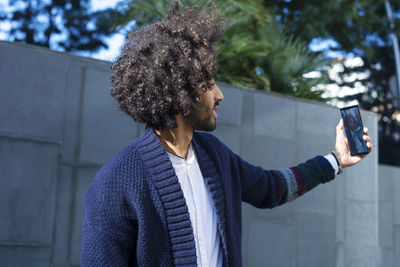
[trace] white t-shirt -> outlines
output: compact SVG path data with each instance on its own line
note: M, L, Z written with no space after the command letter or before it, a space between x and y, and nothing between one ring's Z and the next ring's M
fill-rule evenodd
M193 149L192 144L190 144L186 160L173 154L167 152L174 168L184 195L188 208L194 236L196 248L197 262L197 266L208 267L221 267L223 259L222 248L220 244L220 239L218 231L217 219L214 205L210 193L205 185L204 180Z

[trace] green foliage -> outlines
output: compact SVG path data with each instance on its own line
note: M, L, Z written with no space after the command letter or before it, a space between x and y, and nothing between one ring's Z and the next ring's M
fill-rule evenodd
M335 41L337 45L325 49L325 51L336 51L344 56L350 54L355 57L360 57L363 62L362 66L344 66L344 71L338 74L340 79L332 81L340 86L346 86L350 88L355 88L357 83L367 87L367 92L351 94L340 99L347 101L356 99L362 108L379 113L379 159L380 163L400 165L400 122L396 114L400 114L399 107L395 107L389 87L389 79L396 74L393 44L389 34L393 32L399 37L400 31L399 23L400 19L400 0L390 0L394 18L393 28L387 17L384 0L337 0L325 1L305 0L264 0L264 3L286 28L288 32L308 43L315 39L329 39ZM368 75L360 76L359 73L367 73ZM345 79L352 76L356 79Z
M269 22L271 23L258 25L258 28L253 37L259 37L250 42L253 46L246 45L246 38L235 37L236 32L240 32L240 25L237 30L228 31L222 42L220 53L220 59L223 70L220 76L224 75L223 80L236 84L235 78L243 76L244 82L246 76L251 78L249 85L242 81L239 85L267 90L271 90L304 98L320 100L323 92L319 90L312 90L313 87L320 83L327 81L327 77L324 71L322 70L323 75L319 78L310 79L303 77L303 74L319 68L329 63L324 60L319 59L318 54L310 52L304 42L287 35L277 22ZM238 53L228 45L234 43L237 38L243 50ZM255 71L243 74L241 67L245 65L249 66L243 69ZM237 56L242 52L244 56Z
M218 54L220 65L219 73L217 79L239 86L250 87L270 91L275 91L305 98L326 101L321 97L322 91L311 89L317 84L327 79L325 73L320 79L305 79L302 74L318 69L323 70L327 62L319 59L319 55L309 51L306 43L287 34L275 19L269 8L267 8L262 0L217 0L213 1L207 0L182 0L181 4L188 5L196 4L204 8L215 5L219 11L220 15L228 19L228 23L225 35L220 41ZM133 21L137 22L129 30L160 20L168 7L170 1L158 0L131 0L122 2L117 6L121 14L112 24L114 29L121 30Z
M274 15L285 25L288 32L308 43L315 39L330 39L336 42L337 46L325 48L330 51L337 51L345 55L349 53L356 57L361 57L364 63L362 67L345 67L341 74L342 82L338 85L354 87L355 83L361 83L369 88L367 93L347 97L346 101L354 98L358 99L362 106L367 109L380 105L387 95L388 89L388 80L395 72L393 47L389 34L393 31L398 35L400 31L398 26L399 18L398 12L400 5L400 0L390 0L395 18L395 27L391 29L386 13L384 0L343 0L319 1L317 5L314 0L298 0L294 1L280 0L264 0L265 6L269 7ZM353 74L366 71L370 73L368 77L348 82L343 77ZM376 93L380 97L373 97Z

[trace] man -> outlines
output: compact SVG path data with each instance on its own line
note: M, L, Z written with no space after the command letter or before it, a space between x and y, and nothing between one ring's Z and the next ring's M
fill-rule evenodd
M356 115L353 114L349 112L344 118L344 124L348 129L350 131L346 132L351 136L346 136L348 137L347 141L348 141L349 148L354 151L360 152L367 151L367 147L365 147L365 143L363 141L362 143L363 135L363 129L361 129L361 126L358 126Z
M120 108L136 121L147 124L144 134L112 157L99 171L84 198L84 215L81 266L241 266L241 200L260 208L271 208L294 199L319 184L332 180L339 167L347 167L359 162L363 157L350 157L341 120L337 127L335 155L318 156L292 168L270 171L251 165L238 156L211 134L196 131L211 131L216 128L218 103L223 100L223 94L213 80L216 74L215 43L223 33L223 22L217 19L214 12L201 11L196 7L180 9L175 0L164 19L130 34L121 55L112 68L112 96L118 101ZM366 131L364 138L370 150L372 146Z

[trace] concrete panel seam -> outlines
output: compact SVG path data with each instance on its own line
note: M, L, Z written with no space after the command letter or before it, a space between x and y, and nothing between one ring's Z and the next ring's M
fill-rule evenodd
M73 61L74 65L81 67L82 69L86 69L88 68L98 70L104 72L110 72L110 70L112 62L108 62L99 60L94 61L96 62L92 62L85 60L87 59L92 60L89 58L81 57L83 58L73 58ZM97 64L100 63L97 61L100 61L101 65Z
M317 211L302 211L300 212L296 210L295 210L292 212L296 215L297 214L304 214L315 215L319 215L329 217L333 218L332 219L332 220L337 216L334 214L325 212Z
M246 131L250 130L251 131L251 135L254 135L254 102L255 102L253 97L246 94L244 94L242 100L242 108L246 107L247 106L251 110L247 110L247 112L243 110L242 113L242 117L241 119L243 124L250 124L249 127L241 127L241 136L240 153L243 154L244 148L245 145L244 140L247 136L246 135ZM250 114L251 119L247 120L246 121L246 116L249 116Z
M378 202L374 201L370 201L364 200L354 199L349 196L346 196L345 199L346 201L350 201L361 204L375 204Z
M80 143L82 127L82 117L84 97L84 88L86 76L86 69L82 67L81 78L80 93L79 98L80 96L79 102L77 126L76 139L74 155L74 161L79 163L80 151ZM72 168L71 186L72 192L70 208L69 215L70 213L69 222L69 228L67 232L72 233L73 231L75 216L76 197L77 175L77 167ZM72 234L71 233L68 237L67 256L68 264L71 260Z
M54 246L52 244L40 243L34 243L16 242L8 242L0 241L0 247L6 246L7 247L43 247L50 248Z
M44 144L61 145L62 143L62 141L54 141L46 140L35 137L30 137L28 138L16 135L2 131L0 131L0 137L3 138L18 141L23 141L34 142Z
M52 237L52 241L53 245L51 249L50 258L50 262L52 265L54 260L55 254L54 256L55 251L54 248L56 240L57 214L57 209L59 202L60 183L59 180L61 176L61 164L60 164L62 157L62 153L60 149L59 151L58 158L57 163L58 161L58 166L57 166L55 182L56 182L55 189L55 194L54 209L53 207L54 213L53 222ZM63 86L64 94L62 98L67 99L67 88L69 73L71 70L71 57L68 57L67 70L67 72L65 76L64 87ZM66 103L64 103L63 108L63 115L62 119L63 119L62 125L63 129L62 130L61 143L64 144L65 133L64 128L66 127L67 117L67 112Z
M90 162L78 162L66 160L60 160L59 164L63 166L82 169L88 168L92 168L99 169L103 166L100 164L98 164Z
M70 57L68 61L67 71L65 76L64 87L63 86L64 92L63 99L67 99L68 94L67 89L69 74L69 73L71 70ZM62 135L61 140L62 140L62 144L64 144L64 135L65 133L64 128L66 127L67 115L67 107L66 109L67 104L65 100L63 107L63 118L62 127L63 127L62 131Z
M60 184L59 180L61 176L61 165L58 163L60 162L62 157L61 152L59 152L58 157L58 162L55 179L56 180L55 197L53 212L54 212L53 222L52 237L52 242L53 246L51 248L50 259L50 263L53 263L54 259L54 254L55 250L54 249L56 241L56 230L57 224L56 226L57 218L57 209L59 202L59 200Z

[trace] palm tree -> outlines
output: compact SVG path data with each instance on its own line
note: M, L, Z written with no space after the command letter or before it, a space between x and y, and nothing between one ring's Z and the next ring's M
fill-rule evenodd
M287 34L282 26L274 18L261 0L181 0L182 5L192 5L196 4L203 8L215 5L221 16L230 19L225 34L219 42L218 56L220 65L217 80L226 82L238 86L255 88L268 91L275 91L304 98L327 101L321 96L323 91L314 89L317 84L326 81L326 74L318 78L305 78L303 74L316 70L322 71L328 62L320 58L320 55L309 51L307 44ZM112 22L113 29L122 31L134 20L134 24L129 30L160 20L165 13L169 5L169 1L163 0L127 0L120 3L117 8L121 11L121 15Z

